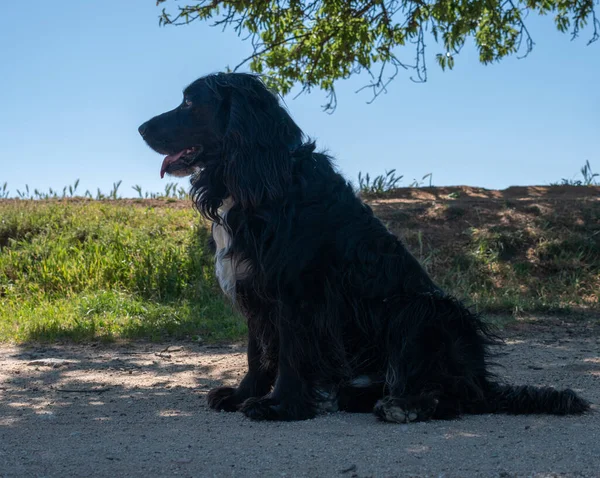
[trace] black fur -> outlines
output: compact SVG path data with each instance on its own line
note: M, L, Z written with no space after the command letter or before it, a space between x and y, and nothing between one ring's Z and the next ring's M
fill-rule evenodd
M312 417L321 410L373 411L380 419L396 422L450 418L465 413L581 413L589 409L588 403L571 391L497 384L489 372L489 346L498 342L478 316L438 287L397 237L391 234L334 168L330 157L317 152L275 97L257 77L246 74L217 74L201 78L187 88L183 105L146 123L139 129L149 145L166 155L191 148L185 159L167 164L167 173L195 172L191 178L193 199L200 212L229 234L231 241L220 257L248 267L239 276L232 296L248 322L248 372L237 388L222 387L209 392L209 405L217 410L239 411L256 420L298 420ZM233 205L223 218L218 210L229 197Z

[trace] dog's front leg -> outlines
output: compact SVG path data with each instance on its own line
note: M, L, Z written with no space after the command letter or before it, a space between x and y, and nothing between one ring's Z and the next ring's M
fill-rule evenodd
M248 356L248 372L242 380L237 388L231 387L219 387L211 390L208 394L207 400L209 407L217 410L232 411L237 411L242 403L246 400L252 397L261 397L265 395L270 391L275 379L276 372L275 368L266 368L261 359L262 351L254 332L253 328L249 325L249 337L247 354Z
M307 359L312 355L308 352L312 345L301 338L304 334L295 329L292 321L280 321L279 328L279 345L277 377L273 391L269 394L261 398L250 398L243 403L240 409L245 415L254 420L274 420L289 421L309 419L315 417L315 409L312 397L310 384L306 378L306 374L311 370Z

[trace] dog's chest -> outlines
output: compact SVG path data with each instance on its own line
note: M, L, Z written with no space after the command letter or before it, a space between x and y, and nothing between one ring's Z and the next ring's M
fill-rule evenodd
M237 281L246 277L249 271L249 266L247 261L241 260L233 255L231 249L233 243L233 239L227 228L221 224L213 223L212 230L212 235L216 245L215 264L215 270L218 282L223 292L233 300L235 300L235 290ZM226 224L227 214L234 204L231 198L227 198L219 210L219 214Z

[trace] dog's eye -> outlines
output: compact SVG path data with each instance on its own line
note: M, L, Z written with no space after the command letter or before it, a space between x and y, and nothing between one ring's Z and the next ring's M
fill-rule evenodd
M192 105L192 101L188 98L184 98L184 100L182 106L182 107L186 108L190 108Z

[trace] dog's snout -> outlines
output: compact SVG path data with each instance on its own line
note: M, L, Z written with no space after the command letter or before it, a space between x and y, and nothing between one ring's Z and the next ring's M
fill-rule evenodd
M138 130L141 136L144 137L146 134L148 130L148 122L146 122L139 126Z

